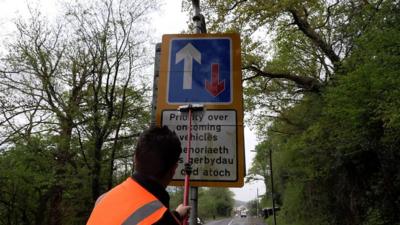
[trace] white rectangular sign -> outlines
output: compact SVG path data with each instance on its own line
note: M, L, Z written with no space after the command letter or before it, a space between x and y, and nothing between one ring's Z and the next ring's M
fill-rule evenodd
M192 113L192 139L190 151L192 167L193 171L190 177L192 181L238 181L238 166L237 131L236 110L207 110L205 111ZM174 178L175 181L184 180L185 173L184 170L184 164L186 160L186 154L188 150L186 145L189 137L188 132L189 122L188 113L175 110L164 110L162 113L162 119L161 124L167 126L176 132L182 144L183 151L179 160L179 165Z

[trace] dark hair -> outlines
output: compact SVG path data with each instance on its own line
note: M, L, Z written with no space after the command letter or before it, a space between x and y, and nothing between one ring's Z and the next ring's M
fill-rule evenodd
M143 174L153 176L158 178L162 178L177 162L182 151L181 145L180 141L175 132L171 131L167 126L159 127L153 126L143 132L140 136L137 144L135 153L136 159L135 169L139 172Z

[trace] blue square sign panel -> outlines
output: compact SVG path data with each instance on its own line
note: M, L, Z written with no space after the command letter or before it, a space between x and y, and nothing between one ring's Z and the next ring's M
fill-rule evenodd
M232 102L232 40L228 37L217 37L215 38L173 38L170 42L170 46L168 72L168 91L167 102L171 104L186 103L228 104Z

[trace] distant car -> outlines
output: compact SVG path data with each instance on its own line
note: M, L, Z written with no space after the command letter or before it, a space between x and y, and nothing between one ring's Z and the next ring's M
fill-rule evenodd
M247 216L247 212L246 211L242 211L240 214L241 219L242 218L246 218Z

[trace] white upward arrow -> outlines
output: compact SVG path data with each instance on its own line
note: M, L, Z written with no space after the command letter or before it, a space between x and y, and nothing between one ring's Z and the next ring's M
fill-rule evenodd
M182 59L184 62L184 68L183 85L183 89L192 89L192 73L193 59L196 60L200 65L201 63L201 54L192 44L188 43L188 44L176 53L176 59L175 64L179 63Z

